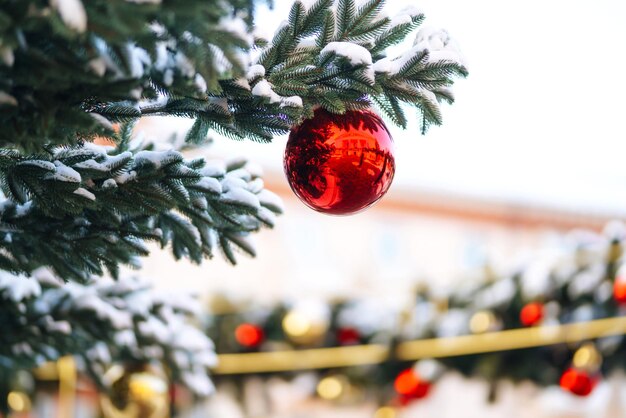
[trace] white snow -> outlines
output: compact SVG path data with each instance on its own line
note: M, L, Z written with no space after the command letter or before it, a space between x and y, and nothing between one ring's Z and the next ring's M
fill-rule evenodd
M102 342L98 342L98 343L89 350L88 349L87 355L90 359L104 363L111 363L111 355L109 349L106 344L107 343Z
M153 316L150 316L144 321L138 323L139 332L149 338L154 339L161 344L168 344L171 337L172 330L165 323Z
M44 316L44 326L48 331L61 333L67 335L71 334L72 328L70 323L64 320L57 321L53 320L50 316Z
M94 294L90 293L88 289L83 289L83 295L74 299L73 304L74 308L78 310L84 310L93 312L100 319L109 321L114 328L123 329L130 327L132 324L132 319L129 313L118 309L107 303Z
M181 73L184 76L188 78L193 78L196 73L195 67L194 67L192 62L180 51L175 54L174 59L175 64L177 68Z
M515 293L516 289L515 284L512 278L507 278L498 281L479 292L475 297L472 305L478 309L493 308L499 306L505 305L511 301Z
M118 155L111 156L107 156L107 158L105 162L104 163L109 169L114 166L118 164L120 160L127 160L131 158L132 157L132 153L127 151L122 153ZM137 136L138 137L140 137L142 132L139 132Z
M414 43L415 47L422 50L427 49L432 56L428 59L432 62L442 59L449 61L458 62L461 66L466 66L466 60L461 52L459 47L455 40L451 38L449 34L446 30L432 27L422 27L416 36ZM432 54L439 51L447 51L447 54Z
M281 102L281 107L303 108L303 102L301 97L297 96L291 96L289 97L284 97Z
M115 180L111 178L106 180L105 180L102 185L102 188L105 189L113 188L117 187L117 184Z
M56 9L66 26L80 33L86 32L87 27L87 15L84 6L80 0L50 0L51 6Z
M393 74L397 73L399 69L398 62L388 57L379 60L373 64L374 71L377 73L382 73Z
M45 179L50 179L58 181L80 183L81 177L79 173L72 168L64 165L64 164L57 160L53 162L56 167L56 172L46 174Z
M257 196L242 188L230 188L228 191L222 194L220 200L221 202L239 205L246 206L253 208L259 208L260 204L259 200Z
M196 394L200 396L207 396L214 391L214 387L212 383L205 372L201 371L196 373L188 372L184 372L182 375L182 379L185 384Z
M115 343L119 346L125 347L129 347L133 348L137 346L137 339L135 333L130 329L125 329L116 333L114 337Z
M386 304L382 303L378 300L370 298L356 301L345 307L339 314L337 318L338 323L344 327L352 327L358 329L362 335L370 335L381 330L391 330L396 328L399 324L399 312Z
M245 181L245 182L249 182L252 178L251 173L247 170L244 168L240 168L229 172L226 177L228 178L232 177L241 179Z
M32 206L32 201L27 201L26 203L18 205L15 206L15 209L16 217L21 217L26 215L30 210Z
M82 147L70 150L65 149L61 148L59 151L64 153L64 155L68 155L67 153L73 154L74 152L78 155L84 155L85 152L91 152L98 156L106 155L108 151L114 149L114 147L109 145L100 145L90 142L85 142Z
M256 96L265 97L269 99L272 104L281 102L281 97L273 91L272 87L268 81L264 79L260 79L255 85L252 90L252 94Z
M48 161L38 160L25 160L27 161L23 161L18 164L20 166L33 166L41 168L50 171L54 171L56 170L56 166L52 163Z
M231 234L227 237L242 249L253 256L256 256L257 251L256 250L256 246L253 237L250 235L239 235Z
M205 160L205 166L199 171L203 176L212 177L223 177L226 173L226 164L221 160Z
M535 255L532 260L526 262L527 264L522 273L520 286L522 290L522 294L525 300L531 300L544 295L549 291L550 285L550 275L552 272L553 266L557 264L558 253L550 251L546 251Z
M234 84L235 84L249 91L251 90L251 87L247 79L243 78L239 78L234 80Z
M180 159L181 155L179 152L172 150L167 150L163 151L142 151L138 152L135 156L135 162L140 163L146 161L153 165L158 169L174 160Z
M408 24L412 23L412 18L409 14L403 13L402 13L393 17L390 21L390 25L393 27L404 24Z
M259 200L261 205L275 212L279 212L280 213L284 212L284 205L282 200L279 196L272 192L266 189L265 189L256 195Z
M6 66L10 67L13 65L14 61L14 55L13 50L11 47L4 45L6 46L0 46L0 61L2 61Z
M194 78L194 83L196 87L197 87L199 91L206 92L207 88L207 84L204 78L198 73L197 73Z
M256 214L257 217L266 224L272 226L276 224L277 220L277 216L271 211L265 207L261 206L258 210Z
M98 171L102 172L106 172L110 169L105 165L98 162L93 159L89 159L80 163L75 164L74 167L80 169L86 169Z
M575 299L582 295L592 293L595 288L600 285L605 275L605 268L604 263L597 263L592 265L587 269L575 275L567 289L570 296Z
M0 291L8 296L12 301L17 302L21 301L27 298L41 296L41 287L38 281L36 280L22 275L16 276L6 273L2 273L0 276Z
M442 50L438 51L429 51L428 61L432 63L441 62L452 62L461 67L465 66L464 62L461 56L457 52L449 50Z
M179 368L183 368L184 369L189 367L190 366L190 362L188 353L180 350L175 350L172 356L173 357L175 362Z
M212 177L203 177L196 183L192 186L202 190L209 193L219 194L222 193L222 186L218 180Z
M164 42L160 42L155 45L156 53L156 58L153 65L156 70L161 72L166 69L169 61L169 54L167 48L167 44Z
M6 105L17 106L18 104L17 100L11 95L3 91L0 91L0 105Z
M315 37L306 37L308 38L304 38L297 44L296 49L311 49L316 47L317 46L316 41L317 41Z
M263 179L259 177L255 177L252 181L248 182L246 189L251 192L255 194L256 194L260 193L263 189L265 185Z
M222 29L235 35L239 38L246 41L250 47L252 46L254 41L253 37L249 32L248 27L244 20L238 17L233 18L222 18L218 24L218 28Z
M246 75L247 80L253 80L256 78L260 77L264 77L266 71L263 65L257 64L249 67L249 68Z
M374 70L372 66L372 58L370 52L365 48L359 45L348 42L331 42L323 48L320 54L323 55L331 53L343 57L349 61L351 65L355 66L360 65L365 65L366 67L364 74L367 76L372 85L374 82Z
M174 74L173 70L168 68L168 69L164 71L163 76L163 81L164 85L169 87L170 86L173 84L174 80Z
M242 179L238 177L234 176L226 176L221 182L221 184L223 192L226 192L232 189L240 188L244 189L247 188L247 182Z
M439 318L438 327L436 331L438 337L451 337L466 334L468 329L469 319L470 319L469 314L465 309L451 309Z
M244 166L245 169L249 172L253 179L258 178L263 176L263 167L259 164L255 162L251 161L248 161Z
M114 181L118 184L123 184L136 179L137 175L136 171L132 170L127 172L122 173L114 178Z
M81 187L80 187L73 192L73 193L90 200L93 201L97 200L96 199L95 195L86 189Z
M346 58L353 66L360 65L372 65L372 60L371 55L367 49L359 45L348 42L331 42L323 48L320 54L323 55L331 53Z

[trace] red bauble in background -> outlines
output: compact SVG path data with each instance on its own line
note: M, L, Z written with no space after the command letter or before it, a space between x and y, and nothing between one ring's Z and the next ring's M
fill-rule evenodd
M521 310L520 313L520 322L525 326L533 326L539 324L543 320L544 314L544 305L540 303L536 302L526 304Z
M575 368L568 368L562 375L560 379L560 386L564 389L578 396L587 396L592 392L598 381L598 377L593 376L586 372Z
M615 301L621 304L626 304L626 277L619 276L614 280L613 294Z
M314 117L305 121L291 131L285 150L284 167L288 181L292 189L302 202L316 211L336 215L346 215L360 211L372 205L386 193L391 184L395 170L392 138L381 118L369 111L349 111L342 115L333 114L320 108L315 111Z
M262 328L256 325L248 323L244 323L235 328L235 337L238 343L243 346L249 348L255 348L259 346L263 341L265 336Z
M431 388L431 383L419 377L413 368L409 368L399 373L394 382L394 388L400 397L400 401L404 404L411 400L423 398L427 396Z
M337 340L340 345L348 345L357 344L361 341L361 336L358 330L354 328L350 327L345 327L337 329Z

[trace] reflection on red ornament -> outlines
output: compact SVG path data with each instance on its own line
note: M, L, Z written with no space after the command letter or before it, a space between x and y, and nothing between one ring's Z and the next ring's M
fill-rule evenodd
M583 371L572 368L568 368L562 375L560 381L560 386L564 389L578 396L588 396L592 391L598 382L598 378L594 377Z
M613 293L614 298L618 303L625 304L626 302L626 278L622 277L617 277L614 282Z
M354 328L348 327L338 329L337 334L337 339L340 345L350 345L359 343L361 337L359 331Z
M235 333L235 337L238 343L245 347L254 348L261 344L264 338L264 332L259 326L252 324L247 323L243 323L236 328Z
M536 325L541 322L544 316L544 304L536 302L526 304L521 310L520 313L520 322L525 326L532 326Z
M369 111L349 111L342 115L333 114L319 107L311 119L305 120L301 125L292 129L285 151L284 167L288 182L294 192L302 202L316 211L336 215L345 215L355 213L372 205L386 193L391 184L395 170L392 138L383 121L375 114Z
M424 398L429 393L431 386L430 382L420 379L413 369L406 369L397 376L394 382L394 389L400 396L400 401L404 404L411 400Z

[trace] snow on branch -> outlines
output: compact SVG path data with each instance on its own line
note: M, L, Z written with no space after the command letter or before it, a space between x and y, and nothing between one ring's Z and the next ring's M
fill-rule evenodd
M159 362L166 365L175 379L201 397L211 393L212 385L208 376L210 368L216 364L214 346L210 339L191 324L192 316L201 312L199 302L189 294L157 290L145 283L133 278L126 278L115 281L100 279L85 285L75 283L63 285L46 270L40 269L30 277L0 273L0 317L3 321L3 332L0 337L0 370L14 372L20 369L28 370L46 361L53 361L66 354L84 357L83 365L90 376L98 380L113 363L128 362ZM104 388L104 382L97 380L99 386Z

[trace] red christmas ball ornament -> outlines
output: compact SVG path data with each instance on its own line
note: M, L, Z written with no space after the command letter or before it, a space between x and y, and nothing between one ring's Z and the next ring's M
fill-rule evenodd
M543 320L544 316L544 304L536 302L526 304L521 310L520 313L520 321L523 325L528 327L533 326L539 324Z
M346 345L359 344L361 337L359 331L354 328L347 327L337 329L337 339L340 345Z
M400 395L400 399L403 404L411 400L424 398L429 392L431 388L431 383L420 378L417 374L414 369L410 368L399 373L394 382L394 390Z
M621 304L626 304L626 277L618 276L614 282L613 290L613 294L615 301Z
M265 336L262 328L256 325L248 323L244 323L235 328L235 337L238 343L243 346L249 348L254 348L259 346L263 341Z
M285 149L284 166L287 179L293 191L300 200L312 209L323 213L335 215L346 215L355 213L372 205L382 197L390 187L395 171L392 137L380 117L370 111L349 111L342 115L333 114L319 107L315 112L313 118L306 120L299 126L292 129Z
M576 395L583 397L587 396L592 392L598 381L598 378L593 376L586 372L575 368L568 368L562 375L560 379L560 387Z

